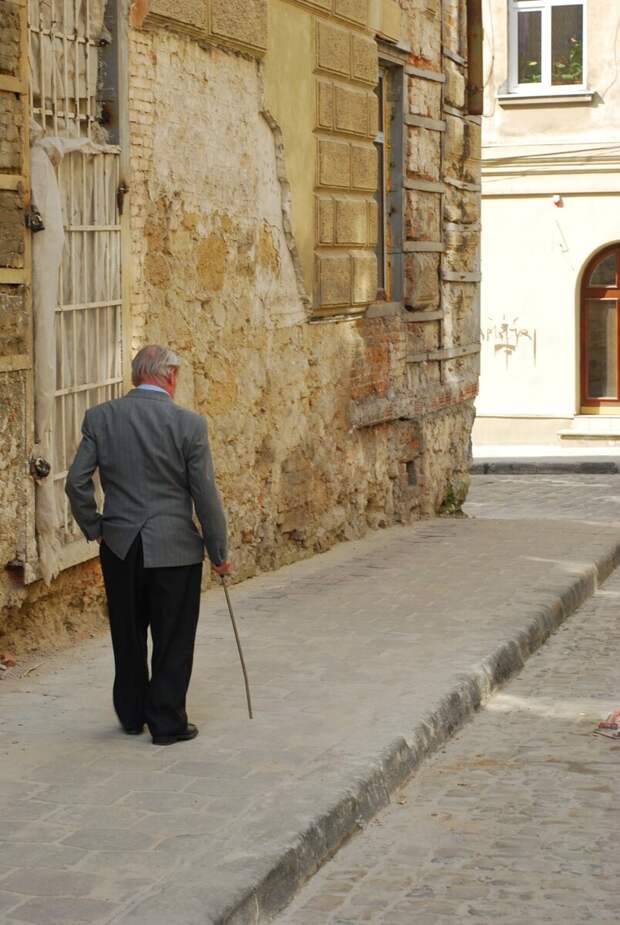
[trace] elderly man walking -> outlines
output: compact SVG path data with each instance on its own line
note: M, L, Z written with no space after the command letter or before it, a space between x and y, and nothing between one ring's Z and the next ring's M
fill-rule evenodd
M67 477L66 490L74 517L88 540L100 542L100 558L106 592L115 664L114 705L124 732L139 735L147 722L154 744L165 745L194 738L199 730L187 720L186 696L191 674L200 600L202 565L206 552L217 575L228 574L226 523L214 476L204 418L173 403L180 361L171 350L154 344L141 349L132 362L133 389L125 396L99 405L85 412L81 442ZM103 513L98 513L93 475L98 468L105 497ZM147 633L150 626L152 641L151 677L147 665ZM193 522L194 509L203 535Z

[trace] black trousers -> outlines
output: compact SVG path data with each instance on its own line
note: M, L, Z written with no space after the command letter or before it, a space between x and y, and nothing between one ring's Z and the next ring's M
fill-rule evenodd
M117 557L105 544L101 544L100 558L106 592L115 664L113 699L115 709L121 724L127 728L141 727L146 720L152 735L174 735L187 727L186 696L191 674L200 601L202 563L177 567L144 568L142 540L139 534L124 560ZM147 633L150 626L152 641L151 678L149 674L147 659Z

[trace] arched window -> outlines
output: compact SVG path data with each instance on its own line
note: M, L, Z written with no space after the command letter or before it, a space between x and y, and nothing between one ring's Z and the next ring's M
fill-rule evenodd
M616 243L599 253L589 263L583 277L581 296L581 404L584 411L608 410L620 405L620 338L619 334L620 314L620 244Z

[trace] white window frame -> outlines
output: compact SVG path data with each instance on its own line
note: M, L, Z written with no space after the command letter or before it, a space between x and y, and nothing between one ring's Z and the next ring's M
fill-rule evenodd
M514 95L529 96L568 96L588 92L587 75L587 0L509 0L508 58L509 62L509 92ZM552 84L551 67L551 24L553 7L581 5L583 13L583 44L582 48L583 62L583 83L564 86ZM541 83L518 83L518 13L525 12L541 12Z

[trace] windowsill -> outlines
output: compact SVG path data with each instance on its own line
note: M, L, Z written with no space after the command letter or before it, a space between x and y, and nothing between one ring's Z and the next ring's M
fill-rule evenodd
M390 317L403 316L407 321L409 313L404 310L404 301L376 301L363 306L353 306L348 309L341 308L329 309L318 309L307 321L312 324L356 320L363 318L372 319Z
M369 304L366 313L366 318L373 318L392 317L400 314L405 304L401 301L380 301Z
M316 309L313 313L307 320L309 324L317 324L334 323L356 321L365 316L367 306L338 307L330 308Z
M498 94L497 99L501 107L515 107L551 105L570 105L591 103L595 95L594 91L584 90L579 91L548 93L528 94L517 92L506 94Z

